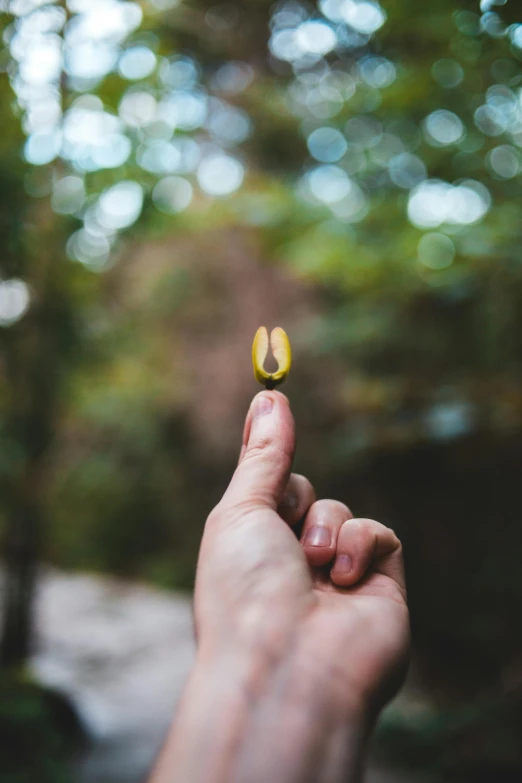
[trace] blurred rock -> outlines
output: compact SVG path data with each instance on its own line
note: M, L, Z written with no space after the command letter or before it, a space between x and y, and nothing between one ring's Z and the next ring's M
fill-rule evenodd
M77 783L136 783L142 781L158 750L167 729L194 655L191 603L189 597L173 595L147 586L123 583L97 576L66 574L47 569L42 575L37 607L38 647L32 662L33 671L41 682L68 694L77 708L92 739L91 747L79 763Z

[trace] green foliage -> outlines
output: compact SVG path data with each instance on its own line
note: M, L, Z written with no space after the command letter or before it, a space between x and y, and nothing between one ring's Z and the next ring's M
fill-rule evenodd
M501 783L517 780L521 763L519 743L516 738L516 727L520 728L522 716L520 700L509 699L500 701L483 700L470 706L452 706L420 710L412 721L412 715L405 715L393 708L387 709L378 725L373 744L376 757L385 760L390 760L405 769L414 770L424 779L423 773L430 772L425 779L440 781L459 781L479 783L493 778Z
M5 783L28 783L37 780L47 783L68 783L72 782L71 763L81 737L81 732L76 715L63 696L55 694L27 681L3 674L0 679L0 731L2 739L0 746L0 782Z

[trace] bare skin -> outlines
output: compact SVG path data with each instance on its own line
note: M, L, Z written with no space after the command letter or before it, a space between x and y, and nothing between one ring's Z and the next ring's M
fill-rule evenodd
M197 658L169 736L149 783L354 783L359 779L365 741L382 706L399 688L407 666L409 630L401 546L393 531L373 520L355 519L347 507L336 500L317 500L308 479L291 473L295 444L294 423L287 398L275 391L264 392L255 397L246 420L239 464L223 498L209 516L200 549L195 594L195 620L198 649ZM291 527L304 518L300 540Z

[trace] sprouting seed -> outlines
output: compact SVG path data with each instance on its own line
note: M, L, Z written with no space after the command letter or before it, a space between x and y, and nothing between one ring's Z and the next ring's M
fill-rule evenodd
M270 336L270 344L273 355L277 362L278 368L274 373L265 372L264 365L268 352L269 346L268 330L262 325L256 333L253 343L252 350L252 357L255 379L269 390L274 388L285 380L289 372L291 364L291 349L289 340L285 331L280 327L273 329Z

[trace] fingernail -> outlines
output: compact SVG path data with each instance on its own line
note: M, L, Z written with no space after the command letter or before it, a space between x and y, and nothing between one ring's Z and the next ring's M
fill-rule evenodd
M294 491L286 491L281 501L280 506L286 509L295 510L298 505L298 498Z
M305 535L303 543L309 546L318 547L327 547L331 545L331 534L329 529L323 526L316 526L310 528Z
M253 419L266 415L271 413L273 408L274 403L272 398L262 394L257 396L254 400L252 410L252 415Z
M339 571L342 571L346 573L350 572L352 570L353 562L352 557L348 554L340 554L335 558L334 568Z

